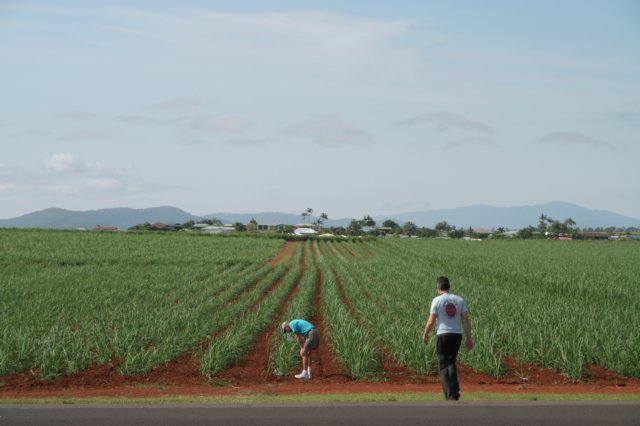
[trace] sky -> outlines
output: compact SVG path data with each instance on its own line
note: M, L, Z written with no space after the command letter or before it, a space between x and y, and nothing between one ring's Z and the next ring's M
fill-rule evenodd
M143 208L172 205L193 214L278 212L299 213L308 208L336 219L481 205L504 207L563 201L640 219L640 0L498 0L294 1L52 1L0 0L0 218L10 218L51 207L80 210L120 207Z

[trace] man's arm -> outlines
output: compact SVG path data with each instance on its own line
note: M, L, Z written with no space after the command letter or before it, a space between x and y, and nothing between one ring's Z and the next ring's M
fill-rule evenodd
M466 339L466 345L468 350L470 350L474 347L474 343L472 338L470 316L469 318L468 312L463 312L461 316L463 320L463 326L465 331Z
M437 315L435 314L430 314L430 315L426 323L424 332L422 338L423 343L426 344L428 340L428 336L431 330L435 324L436 323Z

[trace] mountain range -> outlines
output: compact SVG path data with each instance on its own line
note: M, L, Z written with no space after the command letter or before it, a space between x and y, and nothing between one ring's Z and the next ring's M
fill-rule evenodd
M458 208L411 212L388 215L372 216L379 226L388 218L400 224L410 221L421 227L433 228L437 223L444 221L458 228L490 229L501 227L509 229L520 229L530 226L536 226L541 213L560 222L571 217L580 228L612 227L640 227L640 219L631 218L609 211L588 209L571 203L557 201L539 205L507 207L498 207L479 205ZM97 226L113 226L123 230L141 223L184 223L192 220L197 221L202 218L215 218L225 223L247 223L254 219L260 224L294 224L312 223L317 217L303 217L299 214L273 212L251 213L213 213L199 216L188 213L178 208L165 206L145 209L114 208L86 211L74 211L57 208L51 208L27 214L16 218L0 220L0 227L25 228L48 228L67 229L84 228L91 229ZM347 226L353 218L330 219L325 221L324 227Z
M175 207L157 207L143 209L121 208L113 208L85 211L74 211L57 208L50 208L28 214L12 219L0 220L0 227L29 228L45 228L68 229L84 228L91 229L97 226L110 226L122 229L127 229L138 224L147 222L152 223L160 222L165 223L184 223L190 220L199 220L200 218Z

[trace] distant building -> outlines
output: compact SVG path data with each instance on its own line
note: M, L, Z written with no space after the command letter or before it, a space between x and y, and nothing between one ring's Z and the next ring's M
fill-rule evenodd
M271 231L273 232L280 231L280 232L284 230L284 225L282 224L258 224L256 230L260 232L267 232Z
M183 226L180 224L169 224L159 223L155 223L150 226L150 230L159 231L178 231L183 229Z
M218 234L227 233L235 231L235 227L232 225L208 225L208 226L200 228L201 232L211 234Z
M103 226L99 225L95 227L94 230L99 231L117 231L118 229L117 227L111 226Z
M317 233L314 229L308 228L297 228L292 232L296 235L316 235Z
M584 239L599 240L605 240L609 239L609 234L605 232L583 232L582 235Z

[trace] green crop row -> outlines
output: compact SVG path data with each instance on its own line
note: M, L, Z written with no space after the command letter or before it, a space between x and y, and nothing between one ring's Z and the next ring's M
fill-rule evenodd
M291 271L287 271L287 264L282 264L277 267L282 272L277 278L282 282L276 282L276 287L263 298L255 309L245 309L244 313L238 312L230 318L236 318L222 334L211 339L208 349L201 354L200 359L201 370L204 375L211 377L221 370L233 365L241 359L249 350L259 333L265 331L266 327L271 323L280 306L288 295L300 281L302 273L301 259L302 255L302 246L300 246L293 263ZM266 330L267 334L272 330ZM259 294L263 292L253 292Z
M421 239L380 239L360 242L301 240L295 257L274 268L270 262L285 242L276 239L203 237L186 235L0 230L0 374L29 371L38 378L46 379L77 372L97 364L111 363L124 375L144 373L208 342L207 350L196 354L201 360L203 373L209 376L238 361L262 331L270 333L268 369L286 376L299 357L292 343L270 327L286 319L310 318L314 313L313 299L321 283L322 309L327 335L322 337L353 377L371 377L379 374L381 349L420 375L434 371L434 339L426 347L419 341L435 290L435 277L446 274L451 279L453 292L464 297L469 307L476 346L472 352L461 350L459 361L483 372L498 376L504 373L506 358L558 371L573 379L582 379L591 365L601 366L626 376L640 377L640 285L640 244L578 241L469 241Z
M51 378L85 369L94 364L113 363L125 374L134 374L168 361L205 339L220 323L218 311L244 289L271 271L268 261L283 244L275 240L255 240L200 238L187 236L141 235L46 231L4 231L0 233L0 266L3 272L0 278L0 374L30 370L38 378Z
M640 317L629 313L640 312L640 289L638 285L640 244L608 244L585 242L513 241L476 242L425 240L383 240L374 243L378 255L344 257L349 263L349 271L357 276L378 307L384 307L379 315L391 317L390 322L403 323L407 333L421 333L431 300L435 295L435 278L440 275L448 275L452 282L452 291L463 296L468 303L472 319L476 346L472 352L461 351L460 360L478 370L499 376L504 370L504 359L508 357L561 372L574 379L582 378L589 365L600 365L627 376L640 376L640 342L636 331L640 325ZM401 359L401 352L382 331L382 340ZM384 328L394 328L391 323Z
M299 319L297 318L307 319L311 317L314 308L313 303L313 297L315 293L317 285L317 273L314 260L310 249L311 245L317 246L317 241L312 241L308 240L300 243L302 248L304 244L305 253L304 258L304 272L297 293L295 293L289 303L283 316L278 319L278 325L286 320ZM296 342L290 334L286 335L278 328L272 334L270 341L270 355L268 371L278 377L287 377L294 366L300 363L299 351Z

